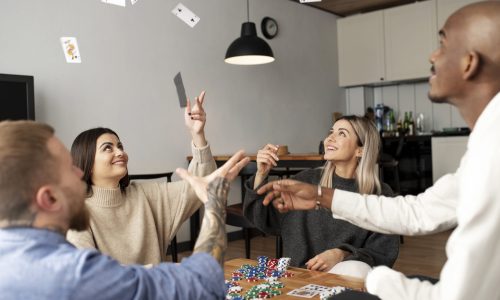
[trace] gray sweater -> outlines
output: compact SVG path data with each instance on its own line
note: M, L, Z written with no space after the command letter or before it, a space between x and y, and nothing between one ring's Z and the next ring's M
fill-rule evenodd
M292 266L303 267L308 260L328 249L337 248L351 252L345 259L362 261L371 266L384 265L391 267L397 258L399 250L399 236L375 233L361 228L345 221L333 218L330 210L326 209L303 211L292 211L281 215L272 205L266 206L262 205L263 196L258 195L253 188L254 176L245 182L246 190L244 205L244 216L259 229L268 234L281 235L283 242L283 253L285 257L290 257ZM294 179L304 182L315 184L319 183L322 169L308 169L295 175ZM335 175L333 181L333 188L356 192L358 188L354 179L346 179ZM383 183L382 194L390 197L393 193L389 186Z

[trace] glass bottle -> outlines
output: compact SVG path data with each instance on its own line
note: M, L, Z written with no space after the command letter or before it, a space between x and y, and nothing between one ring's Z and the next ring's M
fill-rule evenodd
M391 131L395 131L396 129L396 123L395 119L394 112L392 109L390 112L390 121Z
M425 132L424 123L424 117L423 113L420 113L417 118L416 125L416 126L417 133L423 133Z
M410 135L414 135L415 133L415 124L412 114L411 110L409 113L408 134Z
M408 112L405 112L403 124L403 130L406 136L407 132L408 134L409 128L409 117Z

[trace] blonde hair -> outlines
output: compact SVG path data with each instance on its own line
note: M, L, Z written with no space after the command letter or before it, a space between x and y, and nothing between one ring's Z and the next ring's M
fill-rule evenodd
M48 141L54 134L53 128L47 125L30 121L5 121L0 123L0 227L19 225L30 225L36 213L31 209L32 202L38 189L42 185L59 181L59 173L56 159L51 153L47 146Z
M339 118L336 122L340 120L345 120L349 122L357 136L359 146L363 148L361 159L359 160L355 175L355 180L358 186L359 190L358 192L362 194L381 194L381 184L379 179L377 162L381 143L379 135L374 123L366 118L352 115ZM333 162L327 161L324 165L320 182L321 186L332 188L333 186L333 179L335 171L335 166Z

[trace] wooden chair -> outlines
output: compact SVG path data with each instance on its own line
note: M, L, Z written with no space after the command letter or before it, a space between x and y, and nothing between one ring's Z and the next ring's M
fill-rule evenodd
M243 236L245 243L245 254L246 258L250 258L251 249L250 248L251 233L252 229L256 230L256 227L243 215L243 205L246 191L245 186L245 182L257 172L257 164L254 162L250 162L247 166L242 169L239 174L241 178L241 196L242 202L237 204L229 205L226 208L227 215L225 224L242 228ZM281 235L276 236L276 258L282 257L283 252ZM269 176L276 176L283 178L286 174L290 174L290 172L296 172L296 170L289 171L289 173L285 173L286 170L281 170L273 171L269 172Z
M399 172L399 162L404 144L404 137L400 137L398 143L397 147L395 151L392 155L388 153L380 153L378 161L379 169L379 177L381 182L384 182L385 172L388 170L390 170L393 176L393 181L391 185L392 188L395 193L398 194L401 192Z
M167 182L171 182L171 178L173 174L173 172L169 172L165 173L145 174L137 174L129 175L129 179L132 180L149 180L154 179L167 178ZM177 240L175 235L174 237L170 243L169 248L167 248L167 253L166 253L168 256L169 249L172 256L172 261L174 262L178 262Z

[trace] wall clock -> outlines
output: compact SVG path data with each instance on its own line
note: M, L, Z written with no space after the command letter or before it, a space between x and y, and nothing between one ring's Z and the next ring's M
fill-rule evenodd
M264 17L262 20L261 25L261 29L262 33L267 39L271 39L275 37L278 33L278 25L276 21L272 18L268 17Z

